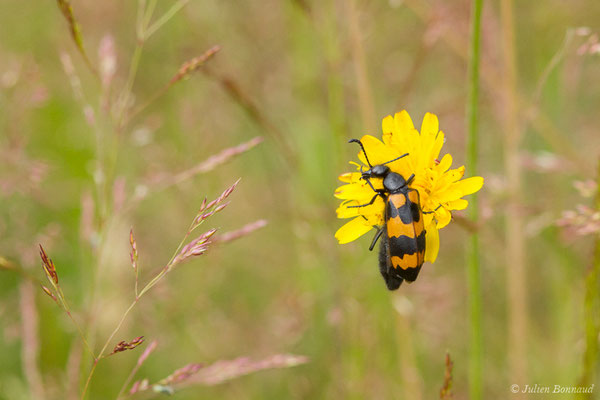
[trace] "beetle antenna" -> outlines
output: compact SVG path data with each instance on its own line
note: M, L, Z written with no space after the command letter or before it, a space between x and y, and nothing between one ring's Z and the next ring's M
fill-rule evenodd
M364 154L368 165L372 168L372 166L369 160L363 145L361 141L358 139L352 139L347 143L354 143L352 142L358 143L362 150Z
M381 165L383 165L396 161L404 157L409 155L409 153L406 153L396 158L386 162Z

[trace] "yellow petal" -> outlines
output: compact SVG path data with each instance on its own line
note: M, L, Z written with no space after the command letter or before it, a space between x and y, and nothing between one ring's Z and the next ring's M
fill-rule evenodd
M433 221L434 214L432 213L426 213L428 214L423 214L424 226L429 226L432 222L432 220L435 226L435 221Z
M420 145L415 149L417 154L416 153L415 171L417 174L424 169L433 166L435 157L432 156L439 130L439 125L437 117L434 114L426 113L423 119L420 135ZM441 149L441 144L443 144L443 137L442 142L438 147Z
M394 125L396 134L401 135L406 135L410 133L415 130L414 125L411 118L409 114L406 110L402 110L402 111L394 115Z
M459 199L446 203L445 207L449 210L462 210L466 209L468 205L468 201L463 199Z
M346 200L347 199L356 199L354 200L369 199L375 194L369 186L358 183L351 183L338 187L334 193L335 197Z
M432 161L432 163L437 159L439 158L439 155L444 143L445 137L444 133L441 131L439 131L436 136L433 144L431 150L430 157Z
M366 216L364 217L375 222L368 224L371 225L380 224L379 219L380 219L379 215L382 215L384 210L384 205L382 197L376 198L374 203L368 206L360 207L350 207L355 205L367 204L371 199L363 201L353 199L344 201L336 210L337 217L342 219L346 218L350 218L358 216Z
M335 236L339 243L342 244L348 243L355 240L366 233L373 228L369 224L368 226L366 221L361 217L358 217L345 224L340 228L339 228L335 234Z
M414 127L413 123L408 113L404 109L403 111L395 114L394 119L394 128L393 132L385 137L386 142L396 149L401 154L407 152L412 155L406 160L409 164L413 165L414 161L410 160L414 157L411 153L414 153L419 143L420 137L419 133Z
M436 225L438 230L443 228L449 224L451 220L451 213L443 207L441 207L435 211L435 217L437 221L437 225Z
M362 142L370 162L373 165L383 164L400 156L401 154L391 147L386 145L378 139L370 135L366 135L362 137L361 142ZM368 165L362 151L359 152L359 159L366 165Z
M421 135L425 137L435 138L439 130L439 123L438 119L436 115L428 112L425 115L422 122L421 131Z
M382 122L382 130L384 135L386 134L390 134L393 132L394 128L394 118L390 115L386 117L385 117ZM384 143L385 141L385 135L384 137Z
M452 156L449 154L445 154L441 161L440 162L436 167L437 170L443 172L447 172L450 167L452 163Z
M344 202L341 206L336 209L336 212L337 218L343 219L356 217L360 215L358 209L359 208L350 208L347 206L351 205L355 205L352 203L359 203L352 200L349 200Z
M349 173L345 173L338 176L338 179L342 182L347 183L351 183L355 181L354 176L357 175L360 177L360 174L358 173L353 173L347 172Z
M462 180L458 182L453 185L453 189L461 192L463 196L468 195L474 193L478 191L482 188L484 181L483 177L475 176L477 177L472 177Z
M435 222L433 222L428 225L426 232L426 247L424 259L427 262L435 263L439 250L439 244L440 246L439 237L439 233L435 225Z

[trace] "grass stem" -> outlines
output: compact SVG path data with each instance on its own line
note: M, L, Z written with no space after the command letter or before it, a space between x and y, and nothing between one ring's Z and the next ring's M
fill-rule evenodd
M468 275L469 307L470 335L471 347L469 357L469 399L474 400L482 400L482 310L482 300L480 270L479 234L475 231L471 236L469 246L467 265ZM479 73L481 19L483 0L473 0L471 7L470 39L468 65L468 94L466 115L467 121L467 163L472 175L477 175L478 149L478 133L477 129L478 121ZM469 216L475 224L478 219L478 199L476 193L471 196L469 211Z
M526 357L527 351L527 285L526 273L524 224L522 212L522 186L520 154L520 148L522 127L520 126L519 103L516 86L517 82L517 70L514 31L513 0L502 0L500 4L501 14L503 53L503 67L502 91L504 102L504 160L508 194L506 218L506 247L505 256L507 291L508 317L508 340L507 347L509 378L511 384L523 384L528 382L526 373L527 369ZM516 395L518 399L524 395Z
M584 318L585 338L586 346L583 358L583 372L579 384L580 387L587 387L596 382L599 350L599 343L598 338L600 334L600 233L596 233L595 238L594 251L592 264L586 277L585 287L584 314ZM598 184L595 202L595 208L600 211L600 158L598 161L597 184ZM593 393L582 394L577 398L588 399L593 399Z

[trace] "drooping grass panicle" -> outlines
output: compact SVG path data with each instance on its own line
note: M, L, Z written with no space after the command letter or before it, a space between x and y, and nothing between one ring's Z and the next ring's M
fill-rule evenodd
M138 186L139 190L137 190L133 197L123 209L127 211L132 210L138 203L146 198L151 194L156 193L193 178L200 174L204 174L213 170L219 166L252 149L263 141L263 137L258 136L236 146L227 148L215 155L211 156L192 167L161 179L156 183L150 183ZM206 199L202 206L207 207Z
M259 136L257 136L246 142L244 142L236 146L227 148L192 167L175 175L168 180L167 184L169 185L177 184L191 178L196 175L206 173L227 162L236 156L246 152L263 142L264 138Z
M198 363L190 363L178 369L165 378L151 385L148 379L145 379L135 382L128 393L132 394L151 389L156 392L168 394L173 394L180 388L197 385L212 386L252 373L268 369L293 367L309 362L308 357L290 354L275 354L260 360L253 360L247 357L241 357L231 360L221 360L209 365Z

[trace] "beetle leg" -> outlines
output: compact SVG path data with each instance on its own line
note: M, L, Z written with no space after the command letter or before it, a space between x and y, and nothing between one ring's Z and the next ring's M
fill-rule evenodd
M367 206L372 205L377 197L381 195L380 194L378 191L373 197L370 202L365 204L359 205L348 206L347 208L358 208Z
M429 214L433 213L439 209L441 206L442 208L442 204L441 204L432 211L422 211L423 214Z
M375 235L371 244L369 248L370 251L372 251L376 244L378 240L381 236L384 230L385 226L383 226L379 228Z

